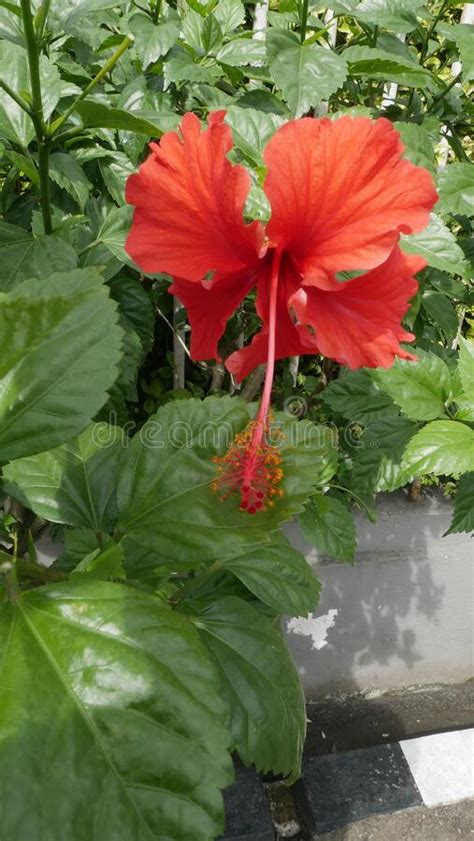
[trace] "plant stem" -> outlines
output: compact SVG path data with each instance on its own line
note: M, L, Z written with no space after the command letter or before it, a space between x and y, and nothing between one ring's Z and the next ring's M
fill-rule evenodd
M461 70L446 86L440 93L433 98L432 102L431 107L436 103L443 99L446 95L460 80L463 74Z
M15 103L32 118L33 117L33 113L27 102L8 85L4 80L0 79L0 86Z
M116 51L107 61L95 76L78 96L61 117L56 120L51 126L49 134L54 135L62 127L76 109L79 103L85 99L89 94L114 66L134 41L133 35L127 35L122 42Z
M161 9L161 0L155 0L153 11L153 20L156 25L158 22Z
M43 220L44 234L51 234L53 229L52 222L50 196L49 163L49 142L47 138L47 128L44 122L43 105L42 101L40 71L38 45L36 37L31 9L30 0L20 0L22 12L25 40L27 49L32 98L32 112L30 116L34 124L38 148L39 163L38 167L40 183L41 208Z
M300 39L302 44L304 43L306 36L307 26L308 10L309 0L302 0L301 7L300 35Z

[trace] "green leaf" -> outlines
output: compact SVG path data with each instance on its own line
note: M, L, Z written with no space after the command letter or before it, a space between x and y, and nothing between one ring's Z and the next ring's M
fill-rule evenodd
M424 0L364 0L358 4L351 14L358 19L381 27L397 33L407 33L416 28L418 23L416 13L424 4Z
M456 494L454 501L454 508L453 517L449 528L446 534L450 534L464 532L470 532L474 531L474 472L463 474L459 481Z
M95 273L78 270L68 273L57 273L42 281L26 281L8 295L0 294L0 463L52 448L78 433L87 425L106 400L106 391L114 381L120 356L121 331L117 325L117 307L108 297L108 290Z
M0 606L0 655L3 667L0 694L0 781L3 797L0 833L11 841L49 837L115 841L119 838L147 841L165 837L178 841L211 841L223 830L223 809L219 789L230 782L232 773L227 752L228 735L223 723L225 711L219 698L217 675L195 630L184 617L162 605L156 598L118 583L89 580L82 575L64 585L50 586L23 593L17 603Z
M221 692L227 703L229 712L229 725L236 748L245 765L255 764L258 771L279 773L290 776L292 782L299 775L306 723L304 696L297 672L279 628L247 603L235 597L229 596L213 603L201 611L196 619L196 625L216 661L221 677Z
M436 163L433 144L428 132L421 126L415 123L401 122L395 122L394 126L400 134L405 148L405 157L418 166L423 167L436 174Z
M220 48L216 55L217 61L227 65L237 67L249 65L254 66L260 66L266 64L266 48L264 42L256 39L244 37L231 39Z
M153 345L154 335L155 314L153 304L139 280L123 274L119 274L109 281L108 285L111 291L111 297L119 303L121 312L137 332L145 352L149 351Z
M142 134L150 138L159 136L162 132L160 116L157 112L154 121L141 117L139 112L133 112L111 107L99 102L88 100L79 103L76 108L85 127L96 128L104 128L127 131Z
M347 73L345 60L331 51L313 44L302 46L296 33L285 30L270 30L266 37L267 52L271 74L295 118L301 116L339 89L345 81Z
M396 359L392 369L373 369L371 375L375 381L395 402L406 416L414 420L431 420L438 417L444 413L446 403L451 393L451 379L448 366L440 357L433 353L428 353L417 349L418 361L414 362L406 360Z
M222 560L222 569L231 571L255 596L279 614L285 614L293 616L305 615L313 610L318 603L321 585L301 553L292 548L284 536L279 533L273 539L270 545L259 545L230 558Z
M400 244L403 251L409 254L418 254L424 258L429 266L451 273L455 273L465 277L469 277L469 266L460 247L456 241L455 237L441 219L434 214L431 214L431 221L421 233L409 236L402 235Z
M50 157L50 163L49 174L51 179L62 188L66 190L74 199L83 211L89 196L89 194L92 189L92 185L80 165L71 155L59 152L55 152Z
M452 28L454 39L458 48L461 61L464 79L469 81L474 79L474 52L472 46L472 24L455 24Z
M256 543L268 541L272 530L302 508L316 486L325 482L335 473L338 458L329 428L317 427L308 421L295 421L286 416L276 415L275 422L284 437L280 449L284 474L281 486L285 494L273 507L252 516L239 510L239 499L232 497L220 503L210 488L217 472L213 457L224 453L236 434L246 426L250 418L248 405L239 399L210 397L203 401L190 399L167 404L158 411L132 440L123 460L117 488L120 530L145 548L153 549L172 564L185 564L187 568L214 560L234 556Z
M122 546L111 540L103 549L96 549L91 553L82 559L73 571L73 575L80 574L87 574L88 577L98 579L122 579L126 578L123 564L124 560L124 551Z
M26 156L11 150L5 150L5 156L9 160L18 168L19 172L23 172L31 181L35 186L39 187L39 177L37 169L34 162L31 158L27 158Z
M411 472L404 469L401 463L403 454L407 444L418 428L414 423L403 416L397 417L384 417L370 422L360 439L355 441L352 456L351 486L358 495L360 492L371 493L394 490L406 484L412 477Z
M235 146L249 159L258 166L263 166L263 160L262 156L263 150L267 143L279 126L283 124L284 120L276 114L266 113L249 108L241 108L237 106L231 106L227 109L226 121L231 127Z
M438 187L439 199L435 210L441 214L456 214L470 216L474 216L474 164L466 162L457 162L448 165L445 169L440 172L438 179Z
M378 388L367 371L360 370L346 372L342 377L329 383L322 393L322 399L332 410L341 414L348 420L365 423L369 422L375 418L391 415L398 414L398 410L391 398Z
M39 516L54 522L86 527L98 532L113 524L116 518L115 490L119 465L127 440L123 430L105 423L97 423L90 426L78 437L55 449L13 461L4 468L4 475L9 494L29 507Z
M224 35L228 35L240 26L245 23L245 8L241 0L219 0L214 10L214 15L220 25Z
M474 431L461 422L449 420L437 420L428 424L411 439L405 451L403 460L404 466L415 474L420 476L428 474L441 475L457 475L474 470Z
M6 292L20 282L31 277L44 277L52 272L74 270L77 265L77 256L73 248L65 241L54 235L48 236L35 237L23 228L0 222L0 291Z
M124 153L116 151L112 153L110 158L101 158L98 162L99 169L107 189L115 202L119 205L125 204L125 187L128 176L134 172L136 168L130 161Z
M165 21L155 25L148 15L140 14L135 14L130 18L129 27L135 38L135 48L140 58L144 70L163 56L166 55L178 38L180 30L180 20L178 15L170 10L170 15Z
M219 23L214 15L210 14L205 17L191 9L186 14L182 23L182 36L187 45L191 47L198 55L203 56L208 54L213 51L218 47L222 40L222 31Z
M27 146L35 135L33 124L27 113L15 103L0 86L0 138L3 137L20 146ZM17 93L31 103L31 91L27 52L19 45L6 41L2 41L2 79ZM61 93L61 80L58 69L45 55L40 55L39 65L42 88L43 115L46 120L51 116L59 100Z
M173 47L168 58L164 64L163 69L164 76L167 85L171 82L177 83L186 82L212 82L223 75L223 71L216 63L205 65L195 62L193 57L188 51L178 47Z
M458 370L461 384L465 397L474 405L474 343L461 336L459 339L459 355Z
M421 300L421 304L426 313L430 316L436 326L440 328L447 340L451 340L456 333L458 328L458 317L455 309L448 297L439 291L428 289L424 291Z
M356 531L354 521L351 513L341 501L326 495L315 495L304 511L299 515L299 519L303 533L307 541L313 544L324 554L334 559L351 562L353 560L356 546Z
M433 84L433 78L430 72L421 66L398 55L388 53L381 49L365 47L353 46L344 50L343 57L347 62L350 75L355 76L362 76L366 78L394 82L405 86L424 89Z

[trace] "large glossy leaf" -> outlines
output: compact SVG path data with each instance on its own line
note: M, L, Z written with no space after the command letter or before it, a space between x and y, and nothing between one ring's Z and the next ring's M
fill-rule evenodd
M393 490L406 484L412 477L412 471L403 467L402 462L403 453L408 443L417 430L417 426L411 421L404 417L384 417L371 421L360 439L355 439L351 453L352 460L351 487L357 495L361 492L373 493L384 490Z
M0 784L2 792L0 834L11 841L65 841L116 841L120 838L137 840L212 841L223 828L221 797L218 789L229 783L231 777L223 704L219 701L217 675L196 633L188 621L147 594L117 584L80 579L24 593L17 603L0 606L0 659L3 667L0 688Z
M167 20L155 25L149 16L141 13L133 15L129 22L130 30L135 37L135 48L141 60L144 71L151 64L157 61L168 52L178 38L180 30L180 18L172 9Z
M337 459L331 434L327 428L317 427L308 421L297 422L286 416L275 418L284 436L281 447L284 475L282 483L284 495L272 508L254 515L239 511L239 500L234 497L220 502L210 488L216 473L216 467L212 460L216 454L222 454L249 419L249 406L239 399L210 397L203 401L195 399L171 403L160 409L133 439L123 460L117 488L119 511L119 526L121 531L146 548L151 548L174 564L182 563L188 566L235 555L252 544L268 540L271 531L302 508L315 486L328 480L336 470Z
M388 53L383 50L376 48L352 46L344 51L343 56L347 62L350 75L395 82L401 85L418 88L425 88L433 84L433 78L429 72L419 65L406 59L399 55Z
M258 598L279 614L286 614L294 616L305 615L315 609L318 602L321 585L302 554L291 547L282 534L277 534L269 545L259 545L230 558L224 559L220 565L222 569L231 571Z
M345 80L347 73L345 60L331 51L313 44L303 46L295 33L281 29L269 31L266 38L269 66L274 81L295 117L299 117L340 88Z
M322 399L332 410L343 415L347 420L365 423L379 417L398 414L398 410L391 397L378 388L367 371L360 370L347 372L341 377L329 383L322 393Z
M454 501L454 509L452 521L446 534L474 531L474 471L463 475L459 481L456 494Z
M50 157L49 175L52 180L71 195L78 205L83 210L93 187L80 165L71 155L60 152L55 152Z
M416 123L406 122L395 122L394 126L400 134L405 148L405 157L412 161L416 165L429 169L432 173L436 173L436 163L432 141L426 129Z
M249 65L257 66L266 64L266 50L264 42L250 38L241 37L232 39L223 45L218 51L216 55L216 59L223 64L233 67L237 67Z
M230 596L217 601L200 611L196 619L196 625L218 666L221 678L221 690L229 709L229 724L236 749L246 765L255 764L259 771L281 773L295 779L299 774L306 722L304 696L296 669L292 661L280 629L270 620L241 599Z
M324 554L334 559L352 562L356 546L356 531L354 521L351 513L343 503L337 499L326 495L318 494L313 497L304 512L299 515L299 519L305 538Z
M417 27L417 18L416 13L424 3L424 0L362 0L362 2L358 3L353 13L356 18L373 25L383 27L393 32L402 33L408 33Z
M243 154L255 164L263 166L262 152L266 144L284 120L278 115L264 112L249 108L241 108L237 106L231 106L227 109L226 122L231 126L234 144Z
M78 270L65 274L57 273L42 281L25 281L8 295L0 294L0 463L52 448L81 431L105 402L108 389L116 378L122 332L117 325L117 305L109 299L108 290L94 272Z
M459 357L458 370L461 384L466 400L470 400L474 407L474 343L460 336L459 343Z
M219 0L214 10L214 16L218 21L224 34L228 34L236 29L245 22L245 8L241 0Z
M450 420L435 420L424 427L410 440L404 454L403 463L406 469L410 470L416 475L432 474L437 475L457 475L474 470L474 430L461 422Z
M431 213L431 220L427 227L419 234L408 236L401 235L401 249L410 254L418 254L424 258L428 265L446 272L459 274L465 277L469 275L469 266L461 249L452 233L439 217Z
M27 52L22 46L6 41L1 41L1 74L3 79L16 93L31 99L31 92ZM27 113L16 104L0 86L0 138L3 137L21 146L27 146L35 134L33 124ZM50 117L59 100L61 93L61 80L58 69L45 55L40 55L40 72L42 88L43 111L45 120Z
M400 407L403 413L413 420L431 420L443 415L451 389L451 379L448 366L440 357L433 353L426 353L417 349L418 362L397 359L391 369L374 369L371 375L377 383Z
M457 313L455 308L447 296L440 291L427 288L423 294L421 300L421 305L423 309L433 321L434 325L442 331L449 342L456 334L459 326Z
M438 183L439 200L436 206L436 211L442 214L447 213L474 216L474 163L464 162L457 162L449 165L439 174Z
M88 101L79 103L76 109L86 127L106 128L133 132L141 134L151 138L160 136L162 129L162 124L160 121L160 115L156 113L156 118L151 122L148 116L145 118L141 116L139 111L134 113L123 109L115 108L110 107L100 102L90 100Z
M116 519L115 490L120 459L126 444L126 438L122 430L104 423L98 423L90 426L77 438L55 449L13 461L3 469L7 492L24 503L38 515L54 522L90 528L97 532L107 528Z
M56 236L47 236L35 237L23 228L0 222L0 291L7 291L18 283L28 278L35 277L45 277L52 272L73 270L77 265L77 257L75 251L68 243Z

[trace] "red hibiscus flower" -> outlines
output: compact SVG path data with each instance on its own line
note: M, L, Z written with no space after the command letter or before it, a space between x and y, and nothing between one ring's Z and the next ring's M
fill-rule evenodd
M196 115L186 113L177 132L166 133L158 144L151 143L151 155L127 181L126 199L136 207L126 249L135 262L148 273L165 272L174 278L170 289L186 306L191 327L191 355L196 359L219 358L218 342L232 313L252 288L257 288L257 311L263 326L248 346L228 356L226 366L239 381L260 363L267 362L267 373L258 417L222 460L218 485L227 494L239 491L242 508L254 513L273 501L281 474L278 455L265 441L275 360L292 355L322 353L352 368L391 366L395 357L414 359L399 343L414 338L400 326L417 285L413 275L425 265L421 258L403 255L398 246L400 235L419 232L425 227L437 196L430 173L402 158L404 146L389 120L352 117L292 120L280 128L266 146L263 157L268 172L263 186L271 207L270 223L244 222L244 207L251 185L251 176L243 166L231 164L227 156L233 145L231 129L224 123L225 111L212 113L204 132ZM337 272L357 272L357 278L341 281Z

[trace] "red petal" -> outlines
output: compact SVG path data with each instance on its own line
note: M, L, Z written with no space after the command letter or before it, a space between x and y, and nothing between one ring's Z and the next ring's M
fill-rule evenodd
M413 233L422 230L428 222L429 213L437 198L431 175L426 171L401 158L403 147L398 133L387 119L372 120L364 117L344 117L335 120L306 118L287 123L277 131L266 147L264 158L269 170L264 187L272 208L272 216L267 229L269 239L291 254L306 283L314 283L322 288L326 287L325 272L374 268L385 260L398 241L400 232Z
M268 325L270 276L270 261L260 273L257 285L257 299L256 306L257 312L262 322L262 328L253 338L250 344L241 350L235 352L226 359L225 365L235 378L238 383L260 364L267 361L268 353ZM275 356L276 360L290 356L305 354L313 354L318 352L310 337L301 332L291 319L288 308L289 285L295 286L287 271L281 278L279 283L276 316L276 337Z
M226 323L245 296L255 283L255 273L244 271L216 279L210 288L204 287L201 283L191 282L177 278L169 288L169 292L176 295L186 308L189 322L191 327L191 343L190 352L193 359L198 360L219 359L218 342L224 331Z
M233 146L231 128L223 123L225 111L211 114L208 128L202 132L199 119L190 112L183 117L179 131L166 133L159 144L150 144L152 153L136 173L129 177L126 188L126 201L135 206L133 222L126 244L126 251L144 271L151 273L163 272L193 281L202 279L210 272L232 273L255 262L262 246L264 233L260 223L243 224L243 209L251 184L250 175L244 167L232 164L226 156Z
M400 323L409 306L409 299L417 292L418 284L412 275L426 265L421 258L403 255L397 246L384 264L358 278L338 285L338 291L324 291L311 286L302 288L292 297L291 302L301 324L299 329L304 333L308 324L315 332L320 352L353 369L361 367L391 367L396 356L407 359L417 358L401 348L399 342L413 340L414 336L403 329Z

